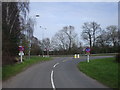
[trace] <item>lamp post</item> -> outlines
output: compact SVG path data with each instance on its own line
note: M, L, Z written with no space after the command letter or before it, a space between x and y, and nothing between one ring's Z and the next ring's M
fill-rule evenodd
M36 17L40 17L40 15L38 14L36 14Z
M30 59L30 53L31 53L31 39L33 38L30 35L28 35L28 41L29 41L29 51L28 51L29 59ZM35 15L35 17L32 18L37 18L37 17L40 17L40 15L38 14ZM27 27L29 27L28 25ZM33 34L32 35L33 36ZM29 31L29 30L28 30ZM30 32L29 32L30 33Z
M48 29L47 28L43 28L41 25L40 28L41 28L43 32L42 33L42 55L44 58L44 48L45 50L43 42L44 36L44 30Z
M40 27L42 30L42 55L44 58L44 48L45 50L43 42L44 36L44 30L48 29L47 28L43 28L41 25ZM36 14L36 18L39 18L41 16L38 14Z
M29 21L27 25L26 23L25 29L26 27L27 35L27 39L29 43L28 44L28 57L30 60L31 47L31 41L33 34L33 32L31 33L30 34L31 30L31 24L30 26Z

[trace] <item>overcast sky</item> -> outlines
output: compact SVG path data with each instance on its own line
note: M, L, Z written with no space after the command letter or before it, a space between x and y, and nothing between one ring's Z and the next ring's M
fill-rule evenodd
M63 28L64 26L71 25L75 27L75 31L78 33L79 37L82 30L82 28L81 28L84 22L89 22L94 21L101 25L102 28L105 28L106 26L113 25L117 25L118 23L118 3L116 2L82 2L31 2L30 5L30 16L31 16L35 18L36 13L37 14L41 15L40 16L39 18L36 18L36 23L37 21L34 32L34 36L35 36L39 39L43 38L42 37L43 32L41 31L44 29L40 29L40 26L44 27L42 28L47 28L44 32L44 37L48 37L51 38L57 32Z

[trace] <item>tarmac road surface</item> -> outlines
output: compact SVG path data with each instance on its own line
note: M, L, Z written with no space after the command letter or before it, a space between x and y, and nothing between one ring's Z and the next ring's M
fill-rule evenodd
M54 60L49 61L41 63L36 64L32 66L24 71L20 73L6 81L3 82L3 88L109 88L104 85L93 79L87 76L78 70L80 69L77 68L77 64L82 61L86 61L86 57L84 56L82 56L78 59L76 59L72 57L55 57ZM90 59L92 59L108 57L109 56L96 56L92 57L91 55Z

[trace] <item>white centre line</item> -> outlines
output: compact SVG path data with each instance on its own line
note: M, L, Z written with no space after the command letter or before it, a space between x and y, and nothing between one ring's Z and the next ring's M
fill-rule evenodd
M61 62L66 62L70 60L64 60Z
M57 63L52 67L56 67L59 63Z
M55 90L55 87L53 79L53 71L52 69L51 76L51 82L53 90Z
M68 60L66 60L61 61L64 62Z

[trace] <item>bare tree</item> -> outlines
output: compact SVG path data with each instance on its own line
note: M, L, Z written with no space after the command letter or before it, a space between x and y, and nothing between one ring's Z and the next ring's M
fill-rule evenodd
M51 42L49 38L46 38L42 40L42 44L43 48L42 47L43 50L41 51L46 51L46 55L49 55L49 51L51 48ZM43 55L44 55L44 54L43 53Z
M77 44L76 39L77 41L76 37L77 39L77 34L75 33L74 28L73 26L66 26L64 27L63 28L63 29L56 33L52 40L52 45L53 45L55 49L65 51L69 51L73 48L77 46Z
M26 25L25 26L25 30L27 33L26 34L29 41L31 40L33 36L34 26L34 20L31 18L29 18Z
M89 44L91 48L93 46L94 48L95 45L97 34L101 29L100 26L100 24L98 24L95 22L88 22L84 23L84 25L82 26L83 32L82 30L82 35L83 39L89 41Z
M54 37L57 39L53 42L57 44L58 44L59 48L65 50L69 49L68 48L68 41L66 36L62 30L60 30L60 31L56 33Z
M29 43L29 50L28 55L29 53L29 59L30 57L31 45L32 40L33 36L34 26L34 20L31 18L29 18L25 27L25 29L27 33L26 36L27 34L27 39Z
M31 45L31 54L34 55L40 55L41 52L42 54L41 46L42 46L40 41L35 37L33 35Z
M56 37L55 35L53 38L52 36L51 43L51 47L53 51L55 50L59 50L59 42Z
M4 59L3 62L3 64L7 64L14 63L12 62L16 59L15 58L18 54L18 49L17 49L19 44L21 32L22 29L20 28L22 27L24 23L21 22L24 22L27 16L27 13L29 13L29 2L18 2L16 1L18 0L14 0L17 2L4 2L2 4L2 37L4 41L3 43L2 43L4 47L3 47L2 51L3 49L3 54L2 54Z
M75 27L71 26L66 27L68 26L64 27L63 28L62 32L66 35L66 39L68 39L68 46L70 51L73 46L71 46L75 44L75 40L77 36L77 35L74 30L74 28Z
M11 34L14 29L13 28L16 24L17 19L18 21L18 16L21 23L21 27L22 26L26 19L26 17L29 12L29 2L28 1L24 2L17 2L17 0L14 1L16 2L5 2L6 5L5 10L6 8L6 13L5 11L6 15L3 17L5 17L5 21L8 26L10 26L9 33Z
M109 42L110 44L109 39L108 33L104 30L102 30L101 29L100 34L96 39L96 44L98 47L102 47L109 46Z
M108 36L109 34L109 39L111 42L113 46L117 46L118 44L118 30L117 26L113 25L109 26L105 29L107 29Z
M50 46L51 43L49 38L46 38L42 40L42 42L45 50L46 48L47 50L51 47Z

